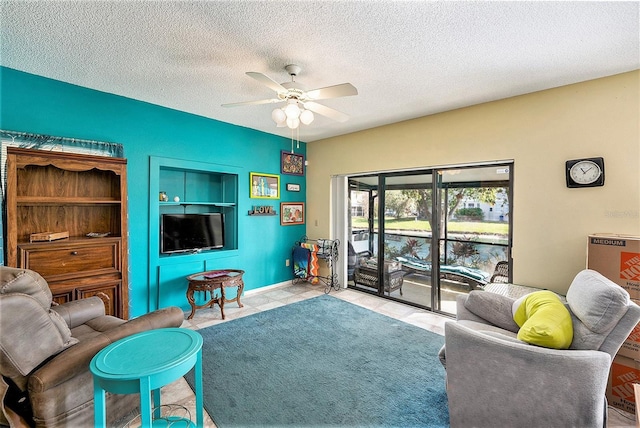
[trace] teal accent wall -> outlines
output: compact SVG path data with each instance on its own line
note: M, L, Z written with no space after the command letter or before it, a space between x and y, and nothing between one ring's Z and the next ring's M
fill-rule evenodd
M155 309L157 305L172 304L188 309L186 298L179 290L183 283L186 292L185 276L201 269L233 268L245 270L245 291L283 282L292 278L291 267L285 267L285 260L291 258L292 244L307 232L304 225L280 226L279 216L251 217L247 214L253 205L272 205L280 213L280 202L306 202L305 176L281 175L279 200L249 199L249 172L280 174L280 150L290 150L292 140L128 98L73 85L0 66L0 128L6 130L121 143L128 161L129 258L129 294L130 316L135 317ZM157 200L158 183L152 183L150 177L158 177L150 169L152 157L172 158L184 163L196 162L209 165L215 170L217 165L238 175L238 249L225 253L214 253L175 257L175 263L163 263L162 276L152 275L157 259L148 244L158 240L151 236L150 224L156 224L158 219L150 220L150 202ZM160 277L170 281L172 291L166 299L155 294L164 290L157 282ZM286 192L286 183L300 184L301 192ZM298 151L306 156L306 144L301 143Z

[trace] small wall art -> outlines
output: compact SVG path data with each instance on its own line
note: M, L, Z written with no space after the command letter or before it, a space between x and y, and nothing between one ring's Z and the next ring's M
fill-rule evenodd
M276 213L273 206L264 205L262 206L257 206L257 205L252 207L252 209L248 213L249 216L274 216L277 214Z
M304 202L289 202L280 204L281 218L280 225L297 225L304 224Z
M304 176L304 157L302 154L298 154L292 153L288 151L281 151L281 174L297 175Z
M287 183L286 187L287 191L295 192L299 192L300 190L300 185L298 184L291 183Z
M250 198L273 199L280 199L280 175L250 172Z

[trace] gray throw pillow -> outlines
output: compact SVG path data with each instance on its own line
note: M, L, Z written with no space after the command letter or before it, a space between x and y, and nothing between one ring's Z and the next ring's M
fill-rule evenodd
M514 299L495 293L479 290L472 290L469 294L464 304L465 308L476 315L486 320L494 325L512 332L518 332L519 327L513 319L512 308Z
M577 274L568 290L566 298L573 314L591 331L598 334L607 334L618 322L626 312L629 301L629 296L628 292L596 271L590 270L583 270Z

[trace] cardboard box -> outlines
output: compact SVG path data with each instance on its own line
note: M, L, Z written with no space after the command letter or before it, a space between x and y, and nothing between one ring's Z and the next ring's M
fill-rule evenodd
M635 303L640 304L640 237L634 236L607 234L594 234L589 236L587 255L587 268L597 271L629 292L631 298ZM634 359L640 361L640 324L638 324L618 351L618 355Z
M631 299L640 300L640 237L608 234L595 234L589 236L587 255L587 268L597 271L622 287L629 292Z
M634 360L630 358L620 356L616 356L612 363L606 393L608 404L627 412L634 414L636 410L636 405L634 385L640 383L640 362Z
M634 389L634 394L635 400L637 403L640 396L640 384L635 384L633 385ZM640 410L639 408L640 406L636 406L636 414L635 412L636 418L636 426L640 426Z
M632 331L628 337L622 345L617 355L623 356L637 360L640 360L640 322ZM640 301L632 299L636 304L640 305Z

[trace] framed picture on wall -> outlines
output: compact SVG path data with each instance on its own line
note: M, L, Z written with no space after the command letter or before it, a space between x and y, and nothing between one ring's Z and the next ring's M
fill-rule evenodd
M282 150L281 153L281 174L297 175L304 176L304 156L301 154L297 154Z
M289 202L287 203L281 203L280 205L281 225L297 225L304 224L304 202Z
M250 198L273 199L279 199L280 195L280 175L251 172L250 175Z

